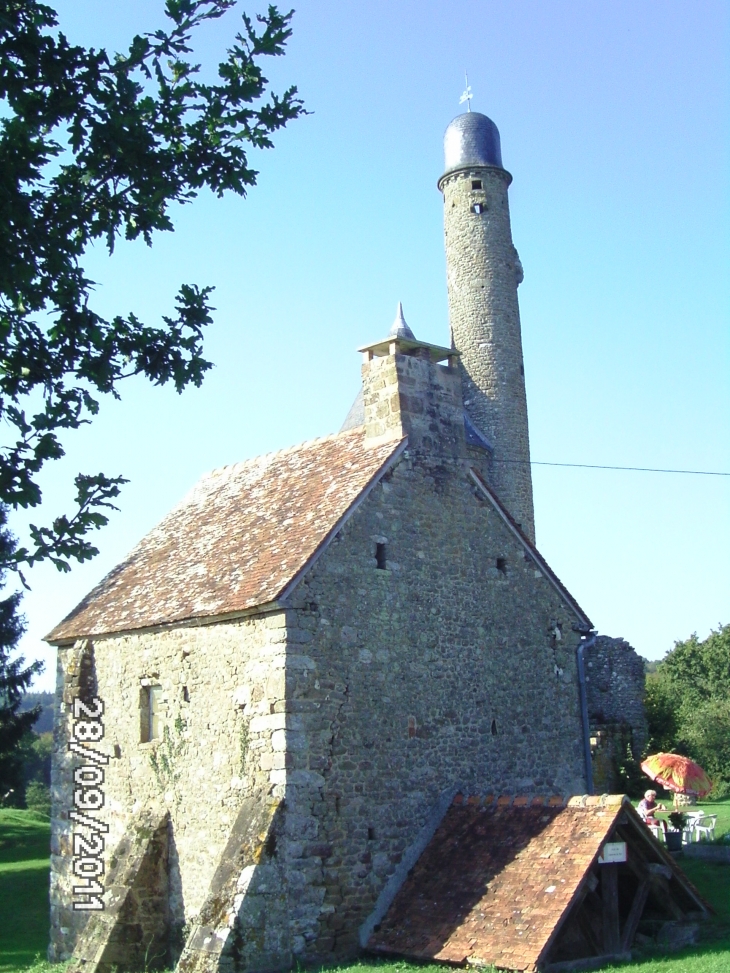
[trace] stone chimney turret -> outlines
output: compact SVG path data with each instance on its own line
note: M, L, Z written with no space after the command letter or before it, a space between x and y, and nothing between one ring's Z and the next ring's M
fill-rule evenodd
M359 348L363 355L362 373L366 445L409 436L409 448L441 456L456 457L465 456L463 400L458 355L454 349L437 346L417 340L405 321L400 303L396 318L389 334L385 339Z

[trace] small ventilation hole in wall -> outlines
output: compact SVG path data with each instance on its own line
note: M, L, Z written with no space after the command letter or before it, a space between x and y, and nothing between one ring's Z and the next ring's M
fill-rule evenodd
M386 570L387 566L386 547L386 543L376 543L376 567L380 570Z
M186 703L190 701L190 697L188 688L187 686L183 686L183 699Z
M367 837L368 841L373 841L375 838L375 832L373 827L368 827L367 832Z
M408 737L412 738L416 737L417 731L417 723L415 717L409 715L408 720Z
M496 567L498 571L504 575L508 574L507 573L507 559L503 557L496 558Z
M493 735L497 735L497 727L496 720L493 719L491 725L491 734Z

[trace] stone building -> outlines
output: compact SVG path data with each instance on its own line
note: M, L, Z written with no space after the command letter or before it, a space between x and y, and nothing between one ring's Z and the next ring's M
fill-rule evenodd
M512 240L498 131L485 115L461 114L447 129L443 192L452 341L445 348L417 340L400 313L384 340L363 347L362 388L341 433L211 472L47 637L59 650L53 794L50 952L53 961L75 954L75 969L142 969L177 962L179 970L277 970L292 964L352 956L367 939L457 794L517 793L545 799L590 791L591 770L583 653L592 640L590 621L536 548L517 291L523 273ZM105 800L95 813L105 828L102 850L96 836L104 912L79 910L87 866L78 865L81 803L93 776ZM79 736L78 722L102 700L104 735L93 746L107 760L99 774L78 777L93 735Z

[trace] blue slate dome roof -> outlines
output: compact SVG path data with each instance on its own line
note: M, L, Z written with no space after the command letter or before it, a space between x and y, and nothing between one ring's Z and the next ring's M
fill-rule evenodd
M494 122L486 116L477 112L468 112L458 116L449 124L444 137L445 173L471 166L490 166L503 168L499 132Z

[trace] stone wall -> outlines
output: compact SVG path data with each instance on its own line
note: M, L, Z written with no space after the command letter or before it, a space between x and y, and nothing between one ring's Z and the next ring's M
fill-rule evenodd
M424 357L399 353L373 358L363 364L362 369L365 429L368 440L409 437L409 448L454 456L465 456L464 425L461 378L457 367L431 363L428 348L418 349Z
M627 641L600 635L593 646L586 650L586 687L589 718L591 727L595 789L600 792L612 792L623 786L617 769L626 762L629 747L635 760L641 757L648 740L648 731L644 706L645 669L643 660Z
M454 347L461 353L465 408L479 429L483 431L494 446L494 459L489 479L500 499L529 538L535 538L526 396L517 287L522 278L522 268L511 235L508 194L511 177L503 168L475 167L444 175L439 184L444 196L444 220L450 328Z
M286 635L282 614L202 627L188 627L103 639L58 651L58 709L52 779L51 932L50 959L59 961L69 956L88 914L71 909L72 863L71 832L78 829L67 817L73 805L73 769L84 761L67 749L72 720L72 704L81 680L84 694L98 696L104 703L105 738L96 746L111 757L104 774L105 806L97 815L110 827L104 843L108 874L111 855L130 824L141 811L157 806L170 813L169 902L172 939L180 941L183 928L193 923L206 895L244 797L254 794L277 796L277 788L283 793L283 715L272 715L277 704L284 708ZM163 686L163 738L149 743L140 743L140 688L145 680Z
M576 619L491 506L475 495L463 465L456 461L415 462L407 454L366 499L295 593L288 624L295 628L299 662L287 672L286 795L287 872L292 890L292 940L295 956L307 962L354 954L359 932L389 882L414 857L409 854L457 787L468 793L570 794L585 791L575 652L579 637L570 627ZM376 545L386 545L386 569L377 568Z

